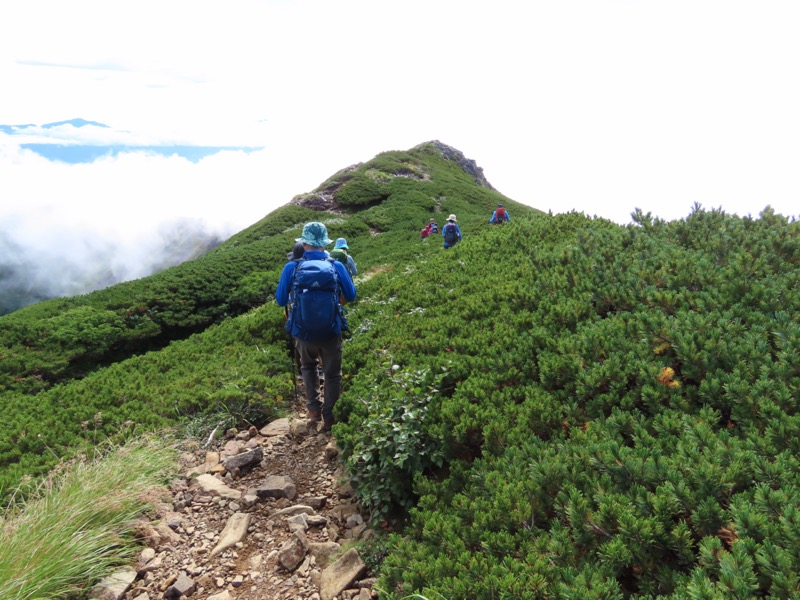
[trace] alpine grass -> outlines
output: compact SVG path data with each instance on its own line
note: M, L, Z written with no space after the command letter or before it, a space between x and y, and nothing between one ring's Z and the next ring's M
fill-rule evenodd
M137 546L131 532L134 519L144 513L150 505L147 498L155 498L161 483L176 463L174 453L167 440L149 436L112 448L92 459L78 460L62 465L40 484L38 491L21 505L8 508L0 520L0 598L7 600L33 600L43 598L57 598L77 594L131 558Z

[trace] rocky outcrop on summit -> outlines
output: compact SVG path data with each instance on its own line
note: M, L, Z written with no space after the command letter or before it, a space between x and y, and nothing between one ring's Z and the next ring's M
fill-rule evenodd
M340 208L336 200L337 191L353 177L352 173L361 167L365 163L358 163L340 170L320 186L311 192L295 196L290 203L314 210L340 213ZM462 152L437 140L433 140L416 146L411 150L423 150L432 149L446 160L454 162L480 186L496 191L483 174L483 170L474 160L466 158ZM380 175L376 180L374 175L370 175L373 180L380 181L382 177L409 177L425 181L429 180L429 175L420 166L419 170L406 164L406 169Z
M437 140L434 140L417 146L413 149L422 149L428 146L435 148L446 159L457 163L462 170L472 177L478 185L496 191L494 187L488 182L483 173L483 169L472 159L467 159L462 152Z
M229 432L223 447L208 451L195 444L188 446L181 459L185 474L171 483L171 496L153 520L143 520L136 529L145 546L136 564L106 578L93 590L92 598L106 600L153 600L189 598L193 600L370 600L378 596L372 589L374 579L365 578L367 570L353 543L371 536L351 488L342 482L342 469L337 460L338 450L329 434L318 433L299 413L293 418L279 419L262 428Z

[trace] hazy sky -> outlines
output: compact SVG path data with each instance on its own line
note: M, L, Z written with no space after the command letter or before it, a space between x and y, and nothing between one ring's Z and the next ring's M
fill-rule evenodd
M149 143L264 146L262 152L223 152L193 163L182 158L124 154L82 165L56 163L19 148L18 140L0 133L0 218L35 237L63 229L131 238L169 218L197 219L229 233L247 226L300 193L310 191L337 170L387 150L403 150L436 138L474 159L497 190L514 199L554 213L576 210L626 223L636 206L668 220L687 216L693 204L756 216L768 203L785 216L800 212L800 2L763 0L545 0L404 0L238 0L230 2L199 0L13 0L0 4L0 124L39 124L81 117Z

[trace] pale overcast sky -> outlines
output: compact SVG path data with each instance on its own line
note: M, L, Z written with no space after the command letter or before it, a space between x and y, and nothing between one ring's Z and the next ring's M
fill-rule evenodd
M0 133L0 219L13 214L19 231L40 232L70 227L119 235L119 211L125 209L125 228L130 235L171 217L200 219L233 233L317 185L339 169L389 150L404 150L434 138L457 148L483 168L487 179L503 194L547 212L580 211L626 224L636 206L668 220L686 217L694 203L754 217L768 204L786 216L800 212L800 2L763 0L563 0L533 1L409 0L238 0L234 2L199 0L13 0L0 4L0 82L0 124L42 124L81 117L152 143L264 146L263 151L221 153L193 163L183 159L124 154L80 166L55 163L19 148L18 140ZM27 212L35 210L36 221L25 224Z

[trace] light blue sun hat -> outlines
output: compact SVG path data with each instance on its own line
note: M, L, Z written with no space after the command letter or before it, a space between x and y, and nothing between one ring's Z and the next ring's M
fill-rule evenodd
M296 238L295 242L301 242L316 247L324 247L333 242L328 237L327 227L323 223L317 222L308 222L303 228L302 235L300 238Z
M334 249L341 249L339 248L349 249L349 247L345 238L338 238L335 243L335 245Z

